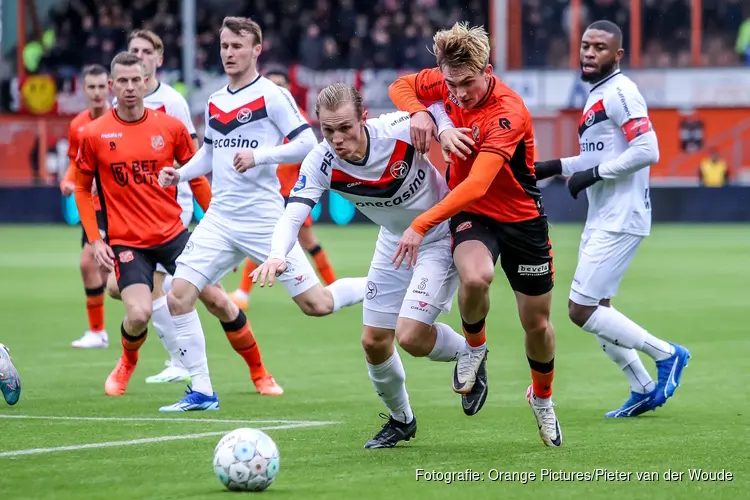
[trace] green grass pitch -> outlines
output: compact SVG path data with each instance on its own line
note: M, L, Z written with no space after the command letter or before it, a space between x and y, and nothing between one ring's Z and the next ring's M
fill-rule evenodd
M557 280L552 317L558 334L554 397L565 440L562 449L544 448L524 396L530 378L513 297L501 274L492 287L492 311L488 321L490 394L486 406L476 417L465 417L450 384L452 367L402 355L407 372L407 386L420 427L416 439L393 450L363 450L363 445L380 427L383 408L368 379L360 344L361 306L321 319L303 317L281 287L253 292L249 316L269 369L287 392L279 399L255 395L244 362L230 348L217 322L199 306L207 339L211 375L222 405L220 412L165 417L156 410L182 396L181 385L147 385L143 379L161 369L166 356L155 336L145 343L139 364L125 397L105 397L102 385L120 353L118 331L124 308L116 301L106 300L106 323L112 343L108 350L73 350L69 344L86 329L84 298L78 270L80 228L43 226L0 226L0 341L10 346L23 380L23 399L13 408L0 403L0 499L216 499L230 498L211 470L212 452L222 433L243 426L264 427L279 446L282 462L277 480L264 495L277 499L455 498L464 493L473 499L572 498L745 498L750 485L748 360L748 257L750 233L747 226L656 226L637 256L614 302L623 312L659 336L686 345L694 354L675 397L663 408L633 420L604 420L603 413L620 405L628 394L627 382L590 335L575 328L566 317L567 292L575 265L580 225L557 225L552 228ZM315 228L340 277L366 274L377 232L374 226L338 227L320 225ZM623 481L553 481L541 478L542 469L572 473L604 469L632 474ZM451 483L416 480L416 469L483 472L482 481ZM536 479L527 483L490 480L490 470L535 472ZM732 481L690 481L688 469L732 472ZM19 455L8 452L88 444L93 447ZM461 326L456 306L444 320L456 328ZM224 285L232 290L240 277L236 274L226 277ZM644 481L638 474L656 472L659 481ZM682 480L665 481L667 472L683 473ZM135 442L110 448L96 445L123 441ZM303 422L337 422L316 428Z

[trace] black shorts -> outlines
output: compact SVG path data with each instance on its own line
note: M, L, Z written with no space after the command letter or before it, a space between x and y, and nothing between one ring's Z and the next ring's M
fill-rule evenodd
M107 241L107 233L106 229L107 225L107 221L103 211L101 210L97 210L96 213L97 222L100 234L106 243ZM85 229L82 228L81 248L82 247L89 242L85 232Z
M468 212L461 212L451 219L450 225L454 250L461 242L475 240L484 244L490 252L496 265L499 257L505 274L513 290L522 294L532 296L542 295L552 290L554 283L554 272L551 243L549 237L548 224L545 216L517 223L501 223L489 217Z
M149 248L137 248L115 244L111 247L115 257L115 276L117 280L118 286L121 291L132 284L146 284L153 291L153 277L157 263L162 264L169 274L174 274L176 267L176 261L187 245L190 236L190 232L186 229L173 239L164 244Z

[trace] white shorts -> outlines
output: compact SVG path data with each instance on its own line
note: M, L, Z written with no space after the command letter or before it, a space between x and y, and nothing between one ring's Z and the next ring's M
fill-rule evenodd
M174 277L184 279L196 286L201 292L207 284L216 284L228 273L241 264L246 256L258 264L265 262L270 252L274 226L248 227L232 229L213 221L208 215L201 220L193 232L183 252L177 259L177 267ZM290 296L294 297L306 291L319 283L317 276L297 241L286 258L287 270L276 279L284 285Z
M187 228L192 220L193 216L192 206L190 210L184 209L181 215L181 219L184 226ZM158 262L156 266L156 271L161 273L168 274L167 270Z
M367 289L363 305L363 325L372 327L388 329L395 329L398 317L414 319L426 324L432 325L441 312L449 313L458 285L458 275L453 262L450 237L421 245L419 249L417 265L408 271L404 263L399 269L395 269L392 259L397 247L397 243L382 237L381 229L368 275Z
M630 265L641 242L644 237L625 233L618 233L594 229L586 229L582 235L579 250L578 263L573 280L569 297L571 301L583 306L597 306L602 299L610 299L616 295L624 274Z

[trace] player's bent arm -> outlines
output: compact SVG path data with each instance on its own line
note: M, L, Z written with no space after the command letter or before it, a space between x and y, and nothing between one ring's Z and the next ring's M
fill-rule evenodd
M195 154L192 158L179 169L180 177L180 181L189 181L199 177L204 176L212 171L213 163L213 148L210 139L206 138L203 145Z
M430 229L457 214L468 207L475 201L484 196L495 178L505 163L506 159L497 153L487 152L480 152L473 164L468 177L455 188L441 201L432 208L423 213L412 222L411 228L421 235L425 235Z
M563 158L560 161L562 166L562 170L561 174L565 176L570 176L578 172L591 168L595 166L588 163L579 156Z
M638 135L629 141L629 147L615 159L603 163L598 166L598 174L603 179L614 179L632 174L641 169L656 164L659 160L659 150L658 141L655 132L649 130L648 132Z
M282 144L274 147L268 148L257 149L253 151L255 163L256 165L273 164L292 164L302 162L317 144L318 142L312 129L306 128L289 140L286 144Z
M399 110L408 112L412 114L422 111L427 111L425 104L435 103L442 100L443 76L438 68L422 70L418 73L401 76L389 86L389 96L394 104Z
M289 201L284 212L276 224L272 238L271 249L269 255L269 260L274 258L285 260L287 255L292 249L298 237L299 231L312 210L315 203L305 198L290 197Z
M93 173L85 172L76 168L74 194L82 225L84 229L87 239L91 243L102 238L101 237L98 226L92 192L92 186L94 179Z

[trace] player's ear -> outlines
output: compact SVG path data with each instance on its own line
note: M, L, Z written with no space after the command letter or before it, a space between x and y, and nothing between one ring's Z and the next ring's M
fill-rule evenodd
M262 51L262 44L258 44L253 47L253 54L255 58L258 58L260 55Z
M491 76L493 71L493 68L491 63L488 63L486 66L484 71L486 75Z
M615 61L619 64L621 60L624 56L624 52L625 52L623 48L619 48L616 52L616 54Z
M160 68L163 64L164 58L163 54L158 56L156 63L156 68Z
M111 93L113 90L113 81L112 79L108 79L108 89Z
M364 124L368 118L368 111L366 107L363 111L361 121L362 124Z

